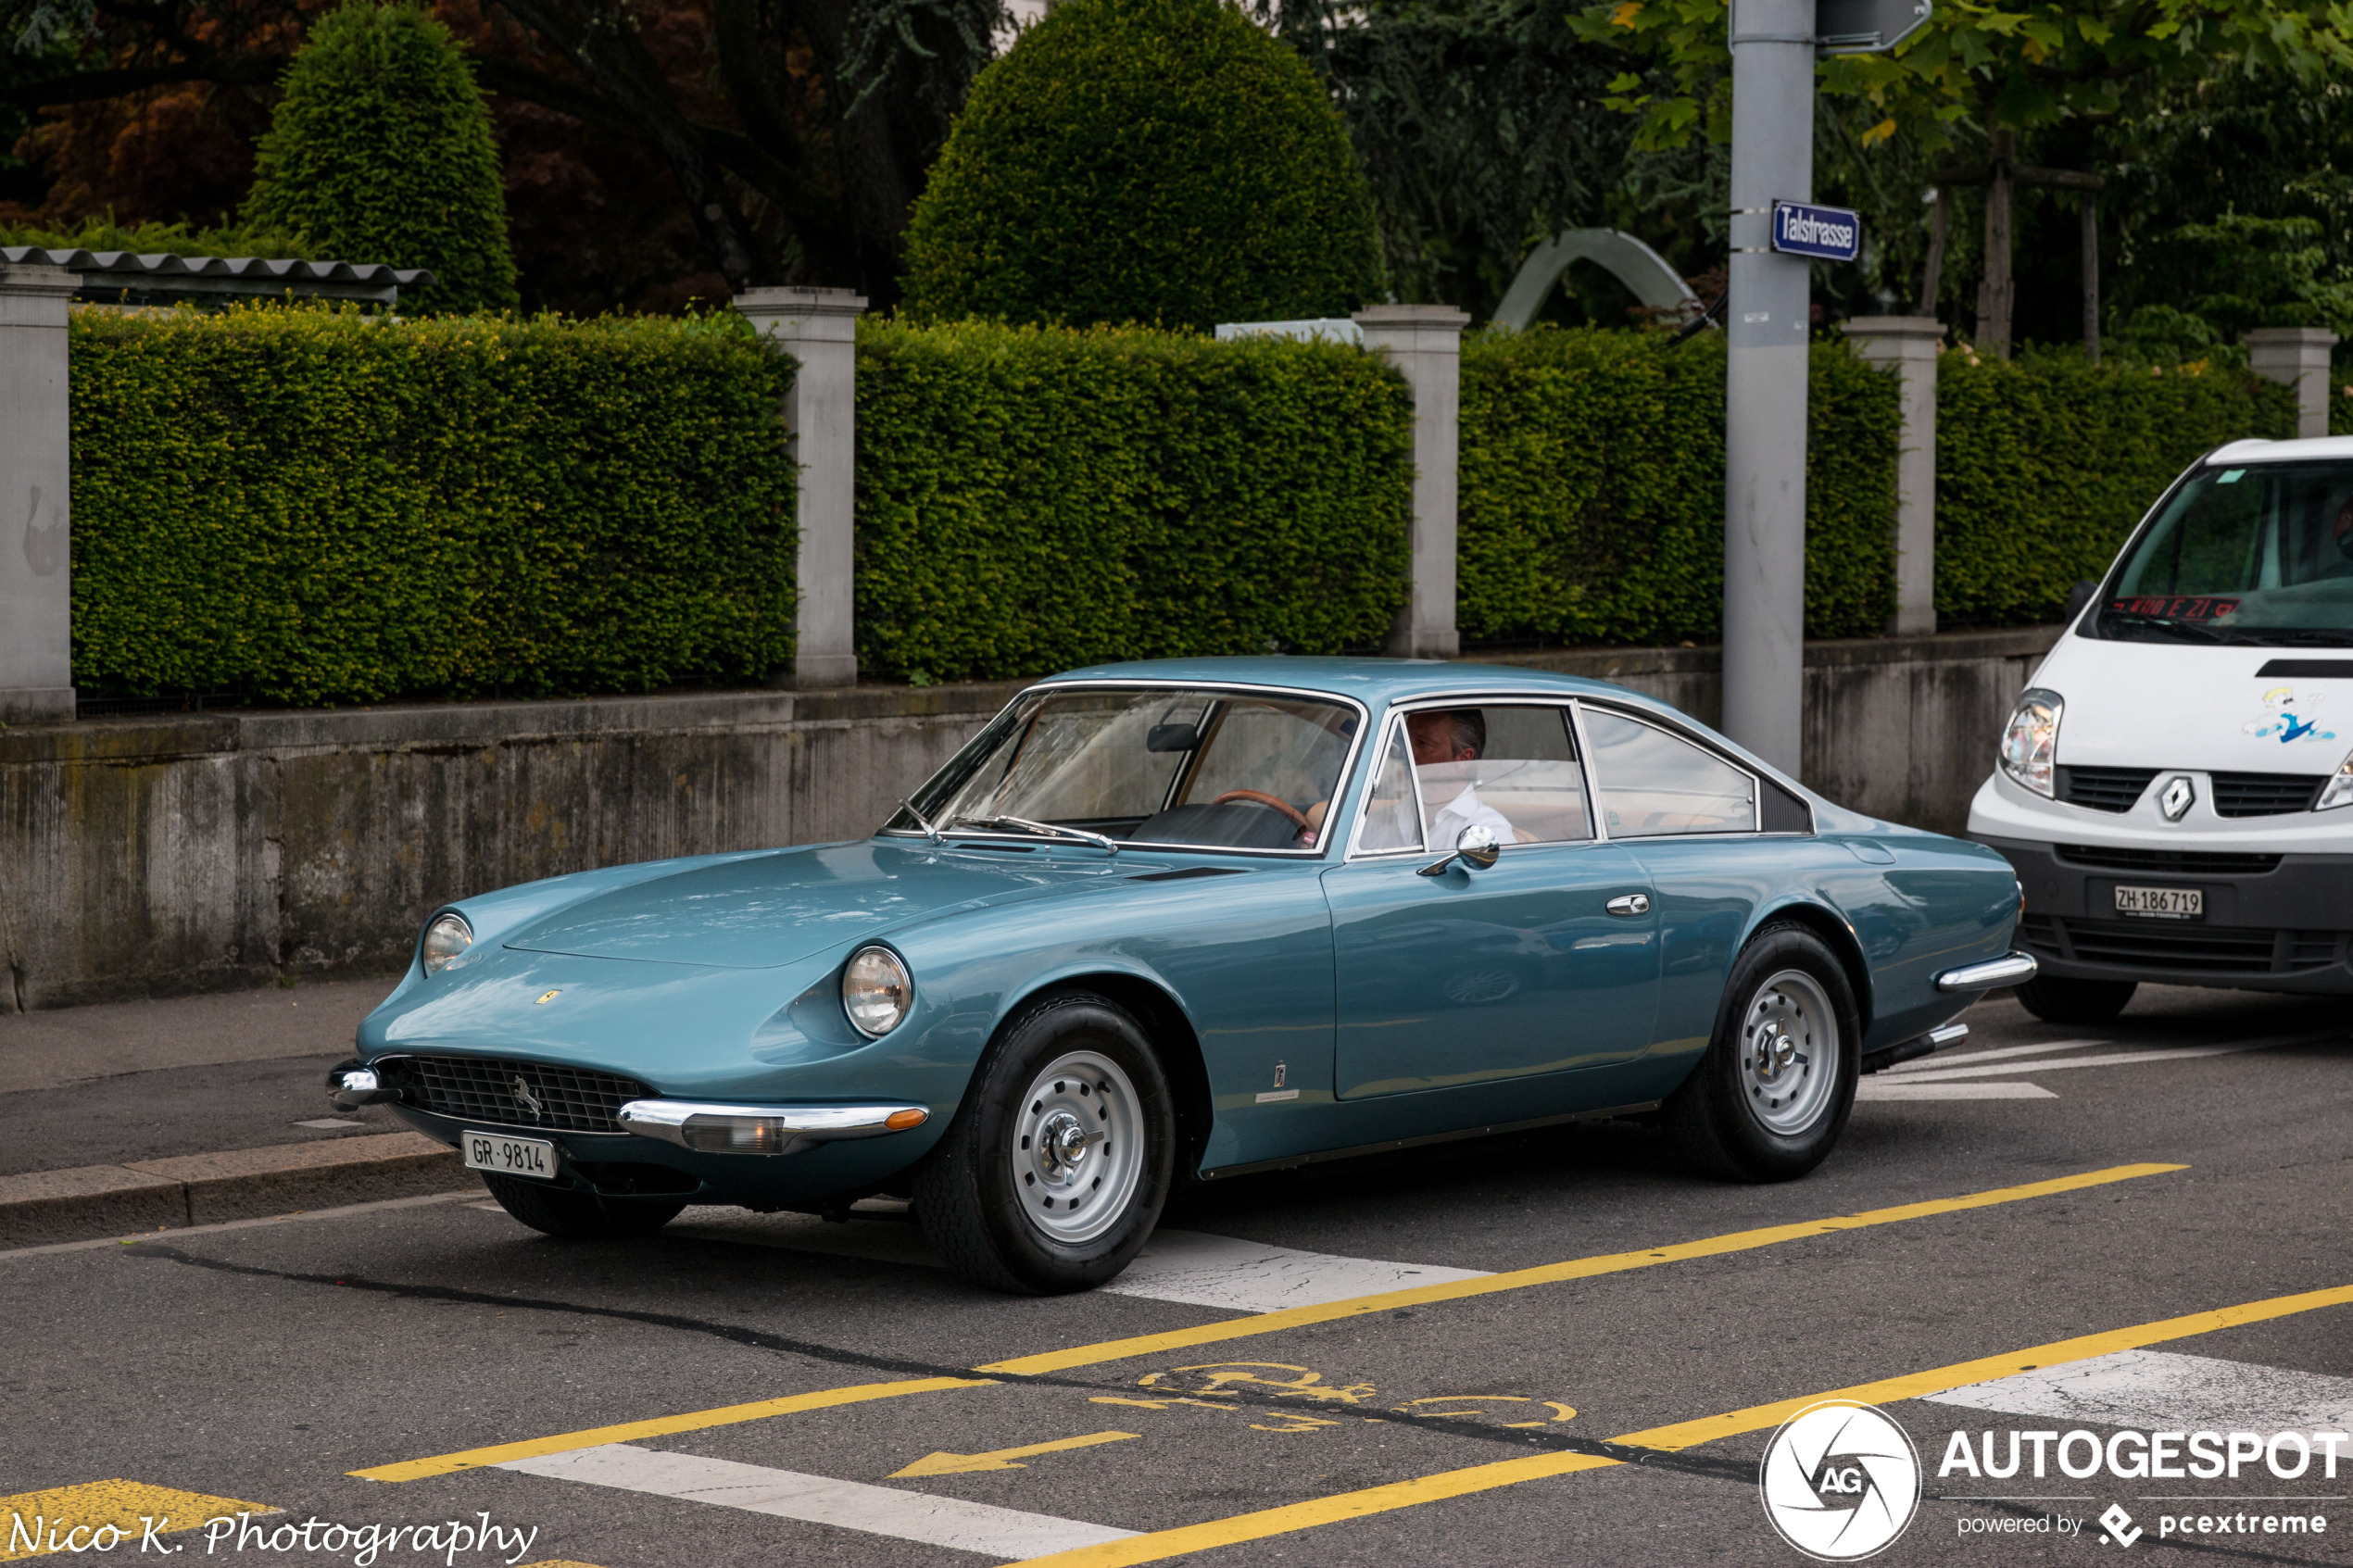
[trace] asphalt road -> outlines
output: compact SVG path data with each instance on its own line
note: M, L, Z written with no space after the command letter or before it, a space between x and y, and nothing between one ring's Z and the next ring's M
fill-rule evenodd
M1830 1162L1800 1183L1736 1188L1688 1177L1645 1130L1611 1126L1459 1146L1229 1185L1186 1202L1120 1293L1018 1300L970 1291L936 1266L903 1214L822 1221L698 1210L646 1242L572 1245L540 1237L471 1198L0 1257L0 1548L16 1515L170 1512L172 1529L104 1556L281 1563L359 1561L326 1526L437 1524L422 1555L409 1534L372 1562L948 1565L1028 1559L1218 1564L1803 1563L1760 1503L1759 1461L1776 1427L1813 1397L1854 1389L1909 1436L1925 1495L1884 1563L2080 1562L2104 1554L2103 1512L2133 1553L2165 1561L2353 1562L2353 1442L2332 1479L2318 1456L2289 1478L2242 1454L2235 1478L2070 1477L2095 1444L2132 1459L2133 1433L2251 1432L2285 1469L2309 1433L2353 1427L2352 1006L2175 991L2145 993L2115 1025L2058 1030L1998 999L1976 1009L1968 1043L1876 1080ZM1884 1499L1901 1478L1886 1439L1853 1428L1802 1461ZM2012 1433L2075 1433L2039 1478L1956 1469L1951 1437L1999 1469ZM267 1508L245 1544L182 1529L227 1500ZM482 1517L531 1537L484 1551L448 1526ZM1403 1291L1369 1311L1319 1302Z

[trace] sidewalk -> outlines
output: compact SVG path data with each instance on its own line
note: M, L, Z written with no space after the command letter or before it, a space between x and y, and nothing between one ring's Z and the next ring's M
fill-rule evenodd
M355 1025L392 987L388 978L0 1016L0 1248L252 1217L303 1209L457 1189L471 1184L451 1149L404 1129L382 1107L335 1113L322 1088L326 1070L349 1055Z

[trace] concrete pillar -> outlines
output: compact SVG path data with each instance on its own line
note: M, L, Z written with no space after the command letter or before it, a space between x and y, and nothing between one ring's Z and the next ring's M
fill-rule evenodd
M2250 367L2257 374L2295 388L2298 411L2297 437L2303 438L2325 437L2329 433L2329 380L2330 352L2338 340L2334 333L2319 328L2271 328L2248 331L2242 339L2248 350Z
M1384 651L1396 658L1454 658L1460 650L1456 621L1457 483L1460 336L1469 316L1451 307L1422 305L1375 307L1354 314L1366 350L1385 354L1405 377L1414 399L1413 458L1414 470L1409 601L1392 624Z
M802 687L851 686L858 677L854 638L855 323L868 301L849 290L778 287L749 290L736 298L736 308L794 357L799 368L785 410L792 458L799 465L797 646L793 684Z
M1924 317L1852 318L1843 327L1864 360L1876 366L1897 366L1902 422L1897 470L1897 607L1889 630L1899 636L1935 633L1934 518L1937 351L1944 329L1935 319Z
M64 269L43 266L0 267L0 722L73 719L76 709L71 670L69 538L70 492L70 413L69 389L68 301L81 279Z

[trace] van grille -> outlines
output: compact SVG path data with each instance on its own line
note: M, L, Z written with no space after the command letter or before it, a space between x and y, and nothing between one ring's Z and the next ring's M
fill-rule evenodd
M2157 769L2102 767L2063 767L2057 770L2060 798L2067 803L2116 813L2129 811L2157 774Z
M629 1100L652 1098L654 1090L638 1081L609 1073L515 1060L441 1056L409 1056L384 1059L374 1065L387 1086L401 1089L404 1103L458 1120L556 1131L605 1134L626 1133L614 1113Z
M2299 812L2309 809L2326 775L2216 772L2211 775L2216 814L2229 819Z
M2284 858L2278 854L2221 852L2058 845L2054 847L2060 862L2084 867L2146 873L2216 876L2258 875L2275 871Z
M2284 974L2324 969L2341 962L2344 934L2335 932L2212 927L2192 922L2071 920L2050 916L2031 916L2020 922L2019 942L2034 955L2068 961L2160 967L2209 973Z

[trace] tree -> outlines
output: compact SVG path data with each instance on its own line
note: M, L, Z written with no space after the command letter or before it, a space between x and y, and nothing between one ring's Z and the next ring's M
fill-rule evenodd
M499 158L483 96L447 29L413 6L351 0L319 21L289 69L271 130L260 139L246 218L257 228L300 234L335 257L430 269L435 282L404 303L420 309L499 309L515 304L515 270L508 238Z
M1327 94L1299 57L1223 0L1064 0L978 79L913 218L909 235L908 306L919 315L1081 323L1139 321L1203 328L1221 320L1344 315L1376 295L1380 272L1365 180Z

